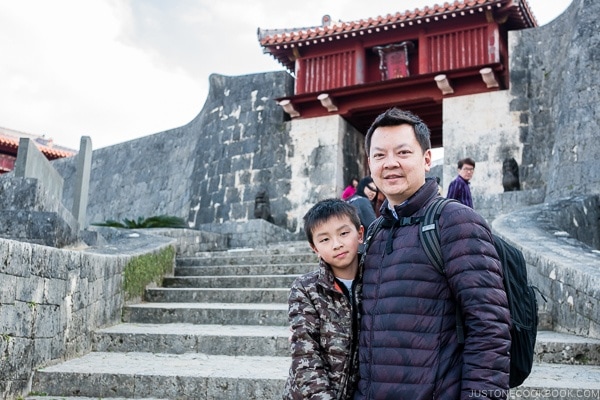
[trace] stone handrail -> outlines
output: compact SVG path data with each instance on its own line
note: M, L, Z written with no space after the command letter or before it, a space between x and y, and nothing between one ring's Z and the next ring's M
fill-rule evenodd
M156 254L170 247L175 247L176 239L157 235L129 232L116 240L97 247L90 247L80 251L63 249L0 238L0 398L6 399L17 398L30 390L31 376L36 369L72 358L90 351L92 344L92 333L95 329L120 322L122 308L126 299L123 286L124 276L123 272L130 260L137 256Z

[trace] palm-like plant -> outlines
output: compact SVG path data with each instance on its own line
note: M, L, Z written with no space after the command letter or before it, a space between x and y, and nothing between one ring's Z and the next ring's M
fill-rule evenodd
M182 218L168 215L160 215L143 219L145 218L139 216L137 220L129 219L123 219L123 222L108 219L104 222L98 223L92 223L92 225L99 226L104 226L129 229L159 228L188 228L185 222Z

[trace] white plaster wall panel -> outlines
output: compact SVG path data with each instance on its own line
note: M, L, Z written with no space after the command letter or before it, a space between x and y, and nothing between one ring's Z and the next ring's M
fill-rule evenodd
M513 157L521 166L522 156L522 144L519 137L520 127L520 112L510 112L511 94L507 91L497 91L493 92L444 99L443 103L444 149L444 193L446 193L449 184L457 174L457 161L462 158L469 157L473 158L477 164L474 176L471 182L471 189L474 194L495 194L504 192L502 184L502 164L504 159Z
M290 134L293 151L288 151L287 164L291 166L293 183L289 195L291 206L288 212L288 220L298 220L297 228L301 228L302 217L315 202L330 197L337 197L339 188L343 184L342 167L343 154L342 143L344 123L338 115L315 118L291 120Z

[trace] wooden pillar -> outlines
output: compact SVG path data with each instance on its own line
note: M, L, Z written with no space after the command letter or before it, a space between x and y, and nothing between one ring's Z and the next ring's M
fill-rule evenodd
M362 84L366 82L366 50L361 42L357 42L355 45L355 80L354 84Z
M417 74L425 74L430 72L430 62L429 55L430 51L428 39L424 31L420 31L418 39L418 67Z
M296 77L295 82L295 94L301 94L305 92L305 86L306 78L304 68L304 61L300 59L295 59L295 73Z

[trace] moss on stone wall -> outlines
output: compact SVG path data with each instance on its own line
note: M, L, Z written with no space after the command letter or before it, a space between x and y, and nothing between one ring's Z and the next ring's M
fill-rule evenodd
M123 273L123 288L126 301L142 296L147 285L153 282L160 286L162 279L166 273L172 270L176 251L171 245L157 253L150 254L134 257L125 267Z

